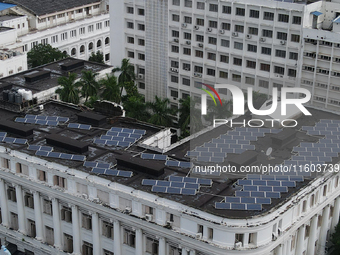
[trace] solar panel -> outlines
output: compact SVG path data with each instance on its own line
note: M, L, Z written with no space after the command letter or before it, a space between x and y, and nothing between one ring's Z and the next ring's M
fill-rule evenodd
M114 176L118 176L118 170L111 169L107 169L105 173L105 175Z
M260 204L247 204L247 206L246 210L262 210L262 205Z
M29 119L35 119L37 115L30 115L28 114L24 117L27 119L31 118Z
M133 133L138 134L145 135L146 134L146 130L134 129Z
M102 139L94 139L94 143L96 144L100 144L105 145L107 141Z
M256 198L256 203L261 204L271 204L271 198Z
M276 192L288 192L288 187L284 186L280 186L278 187L273 187L273 191Z
M132 144L129 142L118 142L118 146L121 147L128 147Z
M169 181L179 182L183 182L183 177L175 176L170 176L169 179Z
M190 189L199 189L199 184L195 183L185 183L185 186L183 187Z
M69 128L73 128L78 129L80 125L81 124L75 123L69 123L67 127Z
M231 209L231 204L229 203L222 203L216 202L215 204L215 208L218 209Z
M105 168L93 168L91 172L91 173L100 174L104 174L106 170Z
M45 120L38 120L37 119L36 124L41 125L47 125L47 121Z
M72 160L73 156L72 154L61 153L60 159L61 158L67 160Z
M57 126L59 123L56 121L47 121L46 125L53 126Z
M125 171L119 170L117 176L122 177L130 177L128 178L132 177L133 173L134 172L129 171Z
M0 132L0 137L5 137L7 134L7 132Z
M178 161L167 160L165 163L166 166L173 166L178 167L180 162Z
M200 155L201 154L197 151L187 151L186 157L196 157Z
M50 152L44 151L36 151L35 155L38 156L47 156L49 153Z
M141 155L142 160L143 159L153 159L155 154L143 153Z
M168 181L158 180L156 185L159 186L164 186L169 187L170 186L170 182Z
M235 196L240 197L250 197L251 195L249 191L236 191L235 194Z
M65 117L58 117L57 121L62 122L68 122L69 120L69 118Z
M27 143L27 139L22 139L16 138L14 142L16 144L26 144Z
M118 143L118 141L106 140L106 141L105 145L114 146L118 146L119 141Z
M238 185L253 185L253 184L252 180L240 180L240 178L237 182Z
M187 183L181 182L170 182L170 186L173 187L184 188L186 184Z
M28 148L28 150L40 150L40 147L42 146L34 145L29 145Z
M265 194L267 192L253 191L249 193L251 193L250 197L251 196L252 197L266 197Z
M239 197L234 197L228 196L226 197L225 198L225 202L236 203L240 203L241 202L241 198Z
M252 203L250 204L256 203L256 198L248 197L244 197L240 198L241 201L239 202L244 203Z
M196 191L197 190L193 189L182 188L181 193L181 194L186 195L196 195Z
M21 118L17 117L15 120L15 122L21 123L25 123L26 119L27 118Z
M102 163L91 161L85 161L83 165L83 166L88 167L96 168L94 167L103 168L110 168L111 166L111 164L109 163Z
M14 143L15 139L16 138L9 137L5 137L3 141L3 142L10 143Z
M154 192L158 192L165 193L167 189L167 187L156 186L152 186L152 187L151 191Z
M120 132L124 129L123 128L113 127L109 130L112 131L116 132Z
M90 130L91 129L91 125L89 125L81 124L79 127L79 129L86 130Z
M236 203L231 203L231 209L238 210L246 210L246 204Z
M167 193L174 194L182 194L182 189L180 188L172 187L168 187L167 189Z
M280 198L281 197L280 192L266 192L266 197L273 198Z
M82 155L73 155L72 160L79 161L85 161L86 159L86 157Z
M151 186L155 185L157 181L158 180L144 179L142 181L142 185Z
M179 167L184 168L191 168L192 167L192 163L190 162L181 162L180 160L179 165Z
M59 158L60 158L61 154L62 153L54 152L49 152L48 157Z

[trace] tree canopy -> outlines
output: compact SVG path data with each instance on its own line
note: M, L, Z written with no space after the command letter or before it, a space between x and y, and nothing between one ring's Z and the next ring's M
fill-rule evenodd
M27 54L27 59L29 68L33 68L39 66L52 62L60 60L64 58L68 57L68 55L60 51L59 49L55 48L48 44L46 45L42 44L38 44L33 47Z
M85 98L85 103L86 103L89 97L97 95L97 92L99 88L99 84L96 80L96 75L97 77L98 73L94 73L91 71L87 71L83 70L82 73L81 78L79 83L81 87L81 93L83 98Z
M104 60L103 53L99 51L95 52L97 53L92 52L89 58L89 61L95 62L103 64L105 64Z
M80 91L79 88L80 85L79 82L75 82L78 76L74 73L69 73L68 77L63 76L63 77L58 78L58 83L61 87L56 90L56 93L60 95L61 102L62 101L70 103L77 104L79 103L80 96L79 98Z

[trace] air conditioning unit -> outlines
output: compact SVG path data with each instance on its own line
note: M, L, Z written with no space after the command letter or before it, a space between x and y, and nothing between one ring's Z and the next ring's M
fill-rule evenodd
M196 73L195 71L194 76L197 77L202 77L202 74L200 73Z
M196 233L196 238L198 239L202 239L202 233Z
M178 73L178 69L176 68L171 67L170 70L170 71Z
M88 195L86 194L82 194L82 198L87 199L88 199Z
M168 226L172 226L173 224L173 222L169 221L167 221L166 224Z
M188 68L184 68L185 71L190 71L190 69Z
M148 221L152 221L153 219L153 215L149 214L145 214L145 219Z
M195 31L196 30L199 30L199 26L195 25L197 26L194 26Z
M266 38L262 37L260 38L260 42L265 42L266 40Z
M124 213L131 213L132 211L131 207L127 207L124 209Z
M219 31L220 34L224 34L225 32L226 31L222 29L220 30Z
M281 40L280 43L281 45L285 45L286 43L286 41L285 40Z
M212 32L212 28L208 27L207 30L208 32Z
M185 28L187 27L187 24L186 23L182 23L182 27Z
M252 35L248 34L246 36L247 39L251 39L252 37Z
M235 248L238 249L242 247L242 242L239 242L235 243Z
M198 43L198 46L201 48L203 48L203 43Z
M177 42L178 44L179 40L178 38L174 38L174 42Z
M138 78L141 79L145 78L144 77L144 75L142 74L138 74Z
M188 45L191 45L191 41L186 41L187 46Z
M233 32L232 35L233 37L237 37L238 36L238 32Z

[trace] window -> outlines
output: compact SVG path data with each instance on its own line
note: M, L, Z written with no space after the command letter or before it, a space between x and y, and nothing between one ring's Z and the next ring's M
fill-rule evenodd
M186 63L183 63L183 70L190 71L191 69L191 68L190 64Z
M281 88L284 86L282 84L274 83L273 84L273 88L277 88L278 91L281 91Z
M138 85L139 89L143 89L144 91L145 87L145 83L140 82Z
M243 43L238 42L234 42L234 49L242 50L243 48Z
M259 80L259 87L267 88L268 90L269 86L269 82L264 80Z
M127 7L127 13L132 14L134 13L134 8L132 7Z
M126 229L124 228L123 234L124 238L123 243L129 246L134 247L135 247L135 232L131 230Z
M171 82L176 83L178 83L178 77L176 76L171 76Z
M208 38L208 43L211 44L216 45L217 43L217 38L211 37Z
M83 27L79 29L79 33L80 35L85 34L85 27Z
M277 32L277 39L282 40L287 40L287 33L281 32Z
M204 19L197 18L196 21L196 25L200 26L204 26Z
M194 72L201 73L203 73L203 67L201 66L195 66L194 68Z
M7 192L8 200L9 200L13 202L17 202L16 196L16 192L14 187L8 187Z
M47 226L45 226L45 239L46 243L50 245L54 245L54 229Z
M242 66L242 59L234 57L233 60L233 64L238 66Z
M145 61L145 55L141 53L138 53L138 59L141 60Z
M215 76L215 70L213 69L207 68L207 75L211 76Z
M244 31L244 26L240 25L235 25L235 32L238 32L243 33Z
M176 6L180 6L180 0L173 0L172 3L172 5Z
M73 237L70 235L68 235L64 233L64 251L68 253L73 253Z
M220 78L223 78L228 79L228 73L224 71L220 71L219 74Z
M222 9L222 13L229 14L231 14L231 6L223 6Z
M268 64L261 63L260 66L260 70L270 72L270 65Z
M25 193L24 200L25 206L30 208L34 209L34 204L33 195L29 193Z
M205 3L203 2L197 2L197 9L204 10L205 8Z
M295 34L291 34L291 40L292 42L296 42L299 43L300 41L300 35Z
M192 6L192 1L190 0L185 0L185 5L184 3L185 7L187 7L191 8Z
M104 26L106 27L110 27L110 21L108 20L104 22Z
M48 215L52 215L52 202L50 200L44 199L43 200L43 213L47 214Z
M251 52L257 52L257 45L248 44L248 49L247 50Z
M172 37L175 37L179 38L179 31L173 30L172 31Z
M288 69L288 76L292 77L296 77L296 70L294 69Z
M274 31L270 30L263 29L262 32L262 36L265 37L272 38L273 32Z
M231 26L230 23L221 23L221 29L228 30L229 31Z
M138 30L145 31L145 25L143 24L138 24Z
M96 30L98 30L102 29L102 23L100 22L98 23L96 23Z
M214 12L218 12L218 5L216 4L209 4L209 11Z
M53 180L54 186L58 186L62 188L66 188L66 179L62 177L56 176L56 174L53 178Z
M254 18L259 18L259 11L257 10L250 10L249 17Z
M289 55L289 59L298 60L298 53L290 52Z
M67 40L67 32L65 32L61 34L61 41Z
M134 58L134 52L128 51L127 54L128 58Z
M274 19L274 13L270 12L264 12L263 20L264 19L265 20L269 20L273 21Z
M171 97L175 98L178 98L178 91L171 90L171 95L170 93Z
M208 51L208 59L213 60L215 61L216 59L216 54L214 53L209 53Z
M191 33L186 33L185 31L184 35L184 39L189 40L191 40Z
M143 39L138 39L138 45L143 46L145 45L145 40Z
M90 243L84 241L82 247L82 251L83 255L94 255L93 252L93 245Z
M173 61L172 59L171 63L171 67L176 68L180 67L179 66L179 62L177 61Z
M76 37L76 30L72 30L71 29L70 34L71 39L72 37Z
M132 29L134 28L134 24L131 22L127 22L127 28Z
M253 27L249 27L248 29L248 33L252 35L258 35L258 28Z
M114 255L114 253L110 251L103 249L103 254L106 255Z
M43 39L41 40L41 44L46 45L48 44L48 38Z
M236 74L232 74L232 80L237 82L241 82L241 75Z
M105 44L107 47L110 43L110 39L111 38L107 37L105 39Z
M255 83L255 79L252 77L245 77L245 83L250 85L254 85Z
M28 220L28 231L27 235L34 238L36 237L36 230L35 221L33 221L29 219Z
M138 15L144 16L145 14L145 13L144 9L138 9Z
M236 10L236 15L239 16L245 16L245 10L246 9L237 7Z
M209 23L209 27L213 28L217 28L218 24L217 26L217 21L211 21L210 19Z
M182 80L182 84L188 86L190 86L190 79L184 78Z
M276 50L275 53L276 58L277 57L286 58L286 51L280 50Z
M203 58L203 51L196 50L195 52L195 56L201 58Z
M171 48L172 46L172 52L177 53L179 53L179 47L177 46L172 45Z
M229 47L230 45L230 41L229 40L221 39L221 46L225 47Z
M41 170L37 170L37 176L38 180L46 182L47 180L46 172Z
M289 21L289 15L283 14L279 14L278 17L278 21L281 22L288 23Z
M300 25L301 23L301 17L299 16L293 16L293 20L292 23L295 24Z
M146 240L146 252L152 255L158 255L158 245L159 247L158 241L155 240L151 238L147 237Z
M220 55L220 62L227 63L229 63L229 56L224 55Z
M89 215L82 213L82 228L89 230L93 229L92 228L92 217Z
M192 18L187 16L184 16L184 22L190 24L192 24Z
M267 55L271 55L271 48L263 47L261 49L261 53Z
M183 48L183 54L186 55L191 55L191 49L189 48Z
M94 26L93 25L89 25L88 28L88 32L90 32L94 31ZM129 23L131 23L132 25L131 29L132 28L133 28L133 23L130 22L126 23L129 25ZM129 26L127 27L130 28Z
M252 61L248 60L246 62L246 67L249 68L256 69L256 61Z
M202 35L196 35L196 41L200 42L204 42L204 36Z
M275 66L274 67L274 73L275 73L279 74L284 75L284 73L285 69L283 67Z
M103 221L102 224L102 235L108 238L113 239L114 235L113 228L113 224L105 221Z
M172 16L172 20L176 22L179 22L180 20L180 16L176 14L173 14Z

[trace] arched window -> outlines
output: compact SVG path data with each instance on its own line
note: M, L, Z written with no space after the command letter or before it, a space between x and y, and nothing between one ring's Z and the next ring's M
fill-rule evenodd
M68 54L67 51L63 51L63 54Z
M76 49L74 47L71 51L71 56L75 56L76 54Z
M100 48L102 44L101 40L98 40L97 43L97 48Z
M89 43L88 49L91 51L92 49L93 51L93 43L91 43L93 42Z
M81 45L80 49L80 53L83 54L84 54L85 50L85 46L83 45Z
M111 38L107 37L105 39L105 45L109 45L110 43L110 39Z

